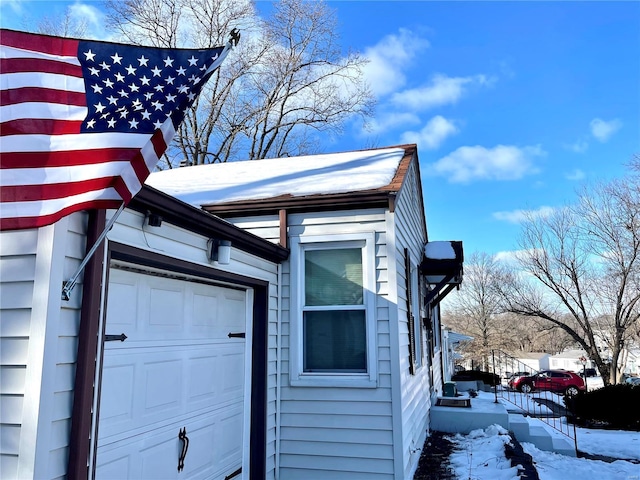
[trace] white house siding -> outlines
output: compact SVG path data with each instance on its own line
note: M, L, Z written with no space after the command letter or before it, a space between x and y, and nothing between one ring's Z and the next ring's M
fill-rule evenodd
M62 285L74 272L85 253L86 213L76 213L50 226L37 229L0 232L0 317L0 475L1 479L24 478L63 478L66 472L75 367L82 287L79 283L72 293L72 299L66 303L61 300Z
M268 330L267 429L266 461L267 479L275 479L276 459L276 383L277 366L276 357L277 353L278 265L232 247L231 261L229 265L210 264L207 259L207 246L208 238L164 222L161 227L140 227L144 222L144 215L126 209L118 219L108 236L109 240L207 267L214 268L269 282ZM247 470L249 465L242 469Z
M415 340L420 342L423 358L420 366L416 366L414 375L410 374L409 349L409 327L407 313L407 298L404 248L407 248L410 256L412 268L417 268L422 258L422 253L426 240L423 222L423 207L419 193L414 164L407 173L403 187L397 196L394 217L395 247L395 274L398 296L397 300L399 344L399 371L400 411L398 416L401 423L401 445L402 451L398 453L403 460L401 473L403 478L410 479L417 465L428 427L429 409L431 404L429 371L431 360L427 358L428 354L425 337ZM420 312L414 311L415 322L420 322Z
M391 364L389 318L389 306L385 296L389 292L386 255L385 215L383 209L327 213L293 214L288 217L289 236L306 235L326 235L359 232L375 232L376 245L377 345L378 388L289 387L289 345L290 267L288 260L282 264L282 311L280 364L279 433L279 479L315 479L381 480L394 478L391 397ZM279 239L278 219L273 216L229 220L233 223L253 233L275 242Z

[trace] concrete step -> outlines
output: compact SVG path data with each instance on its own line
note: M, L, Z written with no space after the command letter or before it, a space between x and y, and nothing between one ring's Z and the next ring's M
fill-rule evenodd
M572 457L576 457L575 446L569 438L563 435L558 432L550 431L547 427L543 426L541 421L534 419L515 413L508 414L509 424L509 429L514 435L519 442L526 442L531 443L541 450L553 452Z

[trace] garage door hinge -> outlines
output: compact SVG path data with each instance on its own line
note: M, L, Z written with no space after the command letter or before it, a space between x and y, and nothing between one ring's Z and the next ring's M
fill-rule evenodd
M228 336L230 338L246 338L246 336L245 332L241 332L239 333L229 333Z
M119 335L105 335L104 340L105 342L112 341L119 341L124 342L128 337L123 333Z

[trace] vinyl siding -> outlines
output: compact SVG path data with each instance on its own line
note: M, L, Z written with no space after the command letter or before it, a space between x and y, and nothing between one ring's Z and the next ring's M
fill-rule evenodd
M416 366L414 376L409 373L409 326L407 316L407 298L404 257L404 248L408 249L412 266L416 269L422 257L423 247L427 240L425 234L423 208L417 182L416 165L412 164L407 174L403 187L397 197L395 213L395 268L397 277L398 313L400 395L402 458L402 470L403 478L410 479L415 470L426 435L428 427L429 410L431 405L429 369L431 365L438 365L434 360L427 358L428 353L425 336L415 341L420 341L423 357L421 366ZM414 313L416 323L420 321L419 311ZM434 367L434 373L440 367Z
M289 379L291 280L289 261L283 263L282 287L281 364L281 380L279 420L279 480L310 479L388 480L394 478L394 460L391 374L391 341L389 323L389 310L394 307L388 301L389 284L387 271L386 218L384 209L341 212L323 212L303 214L291 214L288 218L289 236L327 236L358 232L375 234L375 288L377 293L375 306L377 381L377 388L289 386ZM276 243L279 237L277 217L231 218L231 222Z
M38 229L0 232L0 317L0 446L0 477L4 479L21 478L62 478L66 473L73 387L82 284L77 285L69 302L61 301L62 283L71 276L85 252L86 213L76 213L52 225Z
M275 479L276 459L276 399L277 351L278 265L245 252L232 248L231 261L229 265L210 264L207 258L207 238L164 222L160 228L144 226L140 229L144 222L143 215L126 209L118 219L108 236L109 240L114 241L152 252L173 257L199 265L226 271L269 282L268 340L267 399L267 433L266 458L267 479Z

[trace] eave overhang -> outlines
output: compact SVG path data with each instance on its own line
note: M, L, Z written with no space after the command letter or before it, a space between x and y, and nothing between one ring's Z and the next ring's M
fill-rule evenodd
M279 263L289 257L289 250L282 246L263 239L236 226L212 214L192 206L147 185L143 185L143 187L128 205L128 208L145 214L152 213L159 215L165 221L182 228L209 237L231 240L234 247L275 263Z

